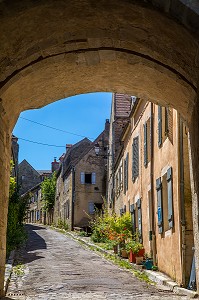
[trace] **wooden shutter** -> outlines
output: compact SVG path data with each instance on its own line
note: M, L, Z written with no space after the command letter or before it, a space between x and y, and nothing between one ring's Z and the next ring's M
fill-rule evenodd
M162 200L162 187L161 178L158 178L156 181L157 198L157 206L158 222L158 228L160 235L163 231L163 211L162 207L163 209Z
M80 175L81 177L81 184L85 184L85 173L83 172L82 171Z
M144 126L144 166L146 167L148 163L148 151L147 138L148 134L147 133L147 123L145 123Z
M130 206L131 217L132 225L132 232L135 233L136 233L136 222L135 209L135 205L133 204L131 205Z
M124 163L124 194L126 194L126 183L127 181L126 174L127 162L125 158Z
M126 190L128 190L128 165L129 157L129 153L127 153L126 160Z
M96 184L96 173L94 171L92 174L92 184Z
M137 176L138 178L139 172L139 138L137 135L137 137L133 139L132 152L132 178L134 182Z
M169 168L167 171L167 186L168 202L168 216L169 228L173 228L173 195L172 178L172 168Z
M162 107L160 106L158 106L158 146L160 147L162 144Z
M171 143L173 143L173 110L172 108L168 108L168 137Z
M138 228L139 236L139 240L142 244L142 216L141 203L141 199L138 199L137 203L138 219Z

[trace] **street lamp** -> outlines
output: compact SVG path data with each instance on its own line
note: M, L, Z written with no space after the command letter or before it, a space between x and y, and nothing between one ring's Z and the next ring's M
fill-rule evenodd
M100 148L99 143L95 143L94 147L95 153L98 157L100 150Z
M97 142L96 144L95 142L94 149L96 156L102 156L102 157L107 159L109 156L113 156L109 153L108 149L108 145L104 147L100 147L99 143ZM104 154L100 154L100 153L102 150L107 153Z

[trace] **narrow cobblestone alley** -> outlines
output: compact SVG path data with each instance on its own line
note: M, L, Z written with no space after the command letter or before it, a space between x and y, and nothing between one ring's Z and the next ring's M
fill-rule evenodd
M92 251L83 247L77 242L65 235L54 230L40 226L27 225L29 233L29 239L26 248L22 250L18 253L18 262L22 265L13 273L8 290L6 299L24 299L28 300L39 299L47 300L60 299L95 299L99 300L126 299L161 299L188 299L187 297L175 295L169 291L161 291L153 286L149 286L144 282L139 280L132 274L119 268Z

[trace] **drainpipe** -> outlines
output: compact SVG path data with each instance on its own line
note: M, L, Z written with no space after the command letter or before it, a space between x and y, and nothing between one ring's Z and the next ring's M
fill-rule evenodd
M75 202L75 167L72 167L72 171L71 169L72 173L72 201L71 216L71 230L74 231L74 218Z
M152 231L150 235L151 235L152 243L152 256L154 265L156 265L156 254L157 250L156 248L156 244L155 221L155 217L154 194L154 123L153 106L154 108L152 101L151 104L151 120L150 124L151 142L151 168L150 172L151 190L151 208L152 216L151 214L152 221L151 219L152 227Z
M186 231L185 227L186 223L185 214L185 208L184 189L184 167L183 148L183 123L181 118L179 116L179 140L180 144L179 146L180 166L180 193L181 213L181 249L182 269L182 282L184 286L186 284L185 279L186 265L185 267L186 255L186 241L185 237Z

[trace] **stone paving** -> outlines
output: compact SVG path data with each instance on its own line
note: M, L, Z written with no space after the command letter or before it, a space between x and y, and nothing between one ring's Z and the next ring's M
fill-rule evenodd
M133 274L119 268L96 253L83 247L77 242L65 235L54 230L40 226L27 225L29 233L29 239L26 247L18 252L18 262L19 266L15 268L15 272L13 272L9 286L6 299L33 300L52 300L56 299L89 300L93 299L102 300L111 300L120 299L124 300L131 299L145 299L149 298L153 300L166 299L171 300L188 299L188 297L176 295L169 291L159 290L155 287L147 284L143 281L138 280Z

